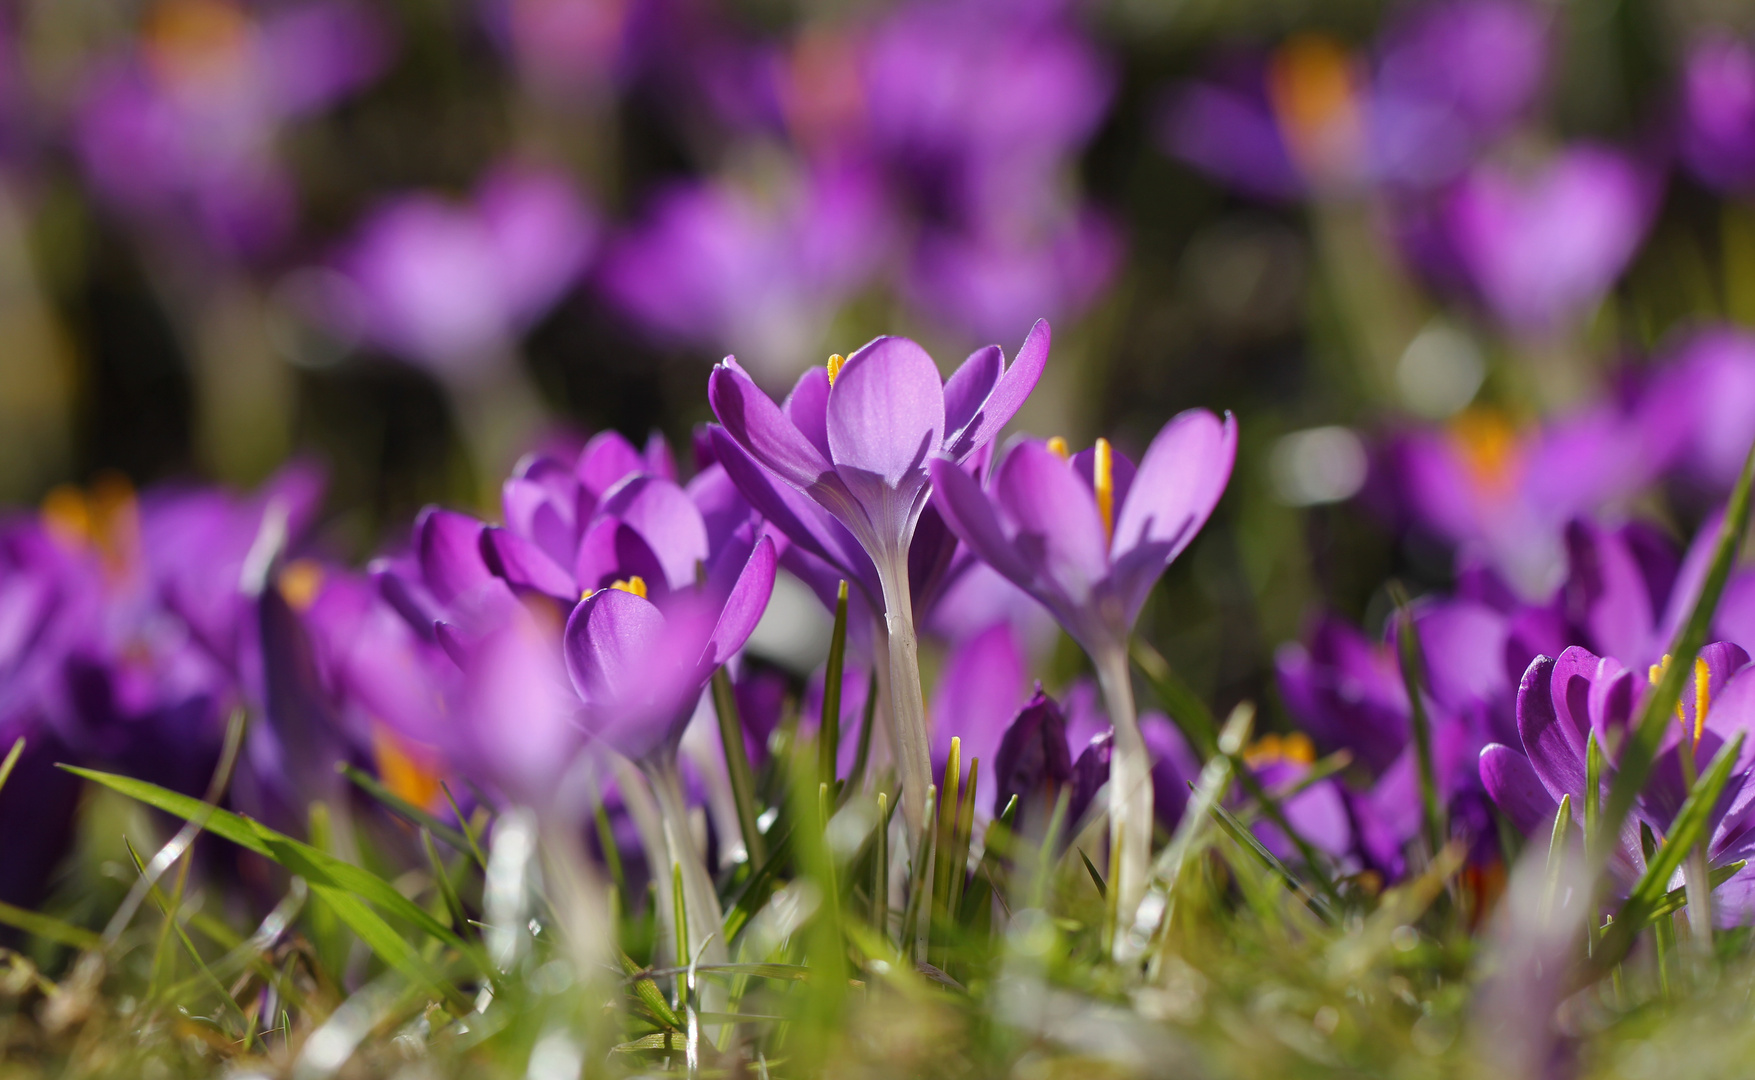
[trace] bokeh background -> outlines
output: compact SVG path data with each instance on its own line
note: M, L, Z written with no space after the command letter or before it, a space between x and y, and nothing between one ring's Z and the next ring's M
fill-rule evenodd
M919 0L903 3L664 0L12 0L0 25L0 502L32 506L63 484L201 478L252 486L294 454L317 459L331 476L321 543L352 560L396 544L428 501L493 512L500 478L523 450L614 427L639 440L656 428L681 448L705 419L708 367L729 351L778 393L806 366L887 331L919 338L946 368L988 341L1014 350L1039 315L1055 326L1051 370L1016 426L1082 444L1103 433L1136 454L1167 417L1194 404L1233 410L1242 425L1238 468L1221 511L1155 598L1148 629L1191 684L1217 704L1271 694L1273 651L1321 608L1381 626L1389 578L1437 587L1453 572L1448 546L1407 523L1383 457L1398 432L1439 430L1489 473L1530 423L1643 385L1703 328L1755 318L1755 52L1755 10L1703 0L1490 1L1380 4L1339 0ZM1706 506L1682 496L1653 509L1682 528Z

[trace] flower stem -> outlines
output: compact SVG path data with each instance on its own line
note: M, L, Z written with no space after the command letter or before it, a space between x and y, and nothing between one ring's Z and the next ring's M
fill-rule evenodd
M689 924L687 938L694 950L701 951L702 963L721 964L726 962L727 952L723 937L723 911L702 855L696 850L691 833L676 760L673 755L661 754L640 763L651 785L657 805L670 866L680 867L685 912ZM677 957L677 966L686 966L692 957ZM662 868L654 867L654 873L662 872Z
M924 793L932 783L924 701L919 674L918 645L912 615L912 605L905 551L898 556L878 561L884 598L889 657L892 749L896 756L901 780L901 802L909 832L911 849L918 849L924 818Z
M1144 895L1150 858L1153 823L1153 793L1149 756L1138 726L1125 643L1093 654L1098 680L1114 730L1109 783L1110 813L1110 843L1117 852L1115 880L1109 884L1116 897L1116 922L1115 947L1118 955L1123 948L1137 908Z

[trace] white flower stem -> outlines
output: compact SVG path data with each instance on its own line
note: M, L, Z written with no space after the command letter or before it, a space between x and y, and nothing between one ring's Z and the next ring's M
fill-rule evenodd
M702 855L697 851L692 836L675 755L661 754L640 763L650 783L658 807L664 842L668 849L663 866L654 866L654 872L669 878L672 866L680 867L690 949L701 956L702 964L724 964L728 956L723 937L723 912ZM677 957L678 966L686 966L692 957ZM671 926L671 941L676 940Z
M1118 851L1116 880L1109 884L1116 896L1116 947L1119 954L1146 888L1154 820L1154 802L1149 756L1138 726L1126 647L1124 643L1096 651L1092 657L1114 731L1108 788L1110 803L1110 839L1112 850Z
M901 778L901 805L908 828L910 849L915 851L920 843L925 811L924 795L932 782L924 700L919 673L918 644L912 617L912 604L904 549L901 555L877 561L884 596L889 655L889 687L892 723L890 735Z

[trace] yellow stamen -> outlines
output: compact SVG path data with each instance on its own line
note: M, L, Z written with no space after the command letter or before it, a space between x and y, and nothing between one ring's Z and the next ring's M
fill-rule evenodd
M647 585L642 576L634 575L629 578L616 580L610 587L614 589L635 595L644 599L648 597Z
M1295 732L1282 738L1282 751L1285 758L1289 761L1307 765L1314 763L1316 755L1313 743L1303 732Z
M845 356L838 354L832 354L828 359L826 364L829 381L832 386L846 362Z
M1704 658L1697 656L1694 662L1695 709L1692 736L1697 745L1702 736L1704 721L1710 708L1710 668ZM1648 676L1651 684L1656 687L1672 661L1670 654L1664 654L1660 662L1649 667ZM1675 709L1677 717L1686 727L1688 720L1682 701L1678 700Z
M1710 704L1710 669L1704 658L1697 657L1695 661L1695 713L1693 738L1696 745L1700 741L1703 731L1703 726Z
M1103 523L1106 540L1113 539L1113 512L1114 492L1112 448L1106 439L1098 438L1094 445L1093 468L1093 483L1097 505Z
M437 770L430 754L381 725L374 725L372 734L373 754L378 773L389 790L417 807L431 808L440 794Z
M1046 448L1062 460L1068 460L1070 456L1069 446L1064 437L1056 436L1047 440Z
M302 612L308 609L321 590L324 580L324 568L315 559L301 558L291 562L279 574L277 584L285 600L295 611Z

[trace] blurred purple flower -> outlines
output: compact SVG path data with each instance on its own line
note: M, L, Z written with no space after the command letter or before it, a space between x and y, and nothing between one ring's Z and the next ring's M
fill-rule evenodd
M596 245L598 226L593 213L570 182L558 173L524 167L502 167L481 182L470 205L458 205L429 194L404 195L386 202L369 215L336 263L348 288L330 287L317 312L344 333L358 333L379 347L448 376L466 379L483 367L504 361L523 334L569 290L584 270Z
M1295 200L1311 190L1341 191L1369 186L1429 192L1454 179L1522 118L1539 93L1548 62L1548 35L1543 14L1534 6L1510 0L1453 0L1413 6L1385 29L1368 63L1351 58L1337 43L1318 36L1294 37L1264 62L1245 58L1229 61L1209 79L1183 85L1170 96L1162 115L1159 138L1166 151L1242 190L1269 199Z
M191 221L212 248L224 254L254 257L286 240L297 213L296 193L274 145L283 125L325 108L358 89L382 70L390 52L383 23L361 5L323 0L297 5L257 18L226 0L182 0L157 8L136 54L116 57L96 67L84 87L75 120L74 142L85 172L100 193L120 208L172 228Z
M1676 471L1683 483L1715 496L1726 494L1734 484L1755 436L1755 336L1731 326L1714 326L1691 333L1667 350L1666 363L1657 375L1652 397L1665 405L1679 431L1687 433Z
M871 280L885 262L885 248L895 231L873 178L857 168L799 168L765 196L722 179L674 186L658 194L643 225L615 241L598 275L609 297L643 325L662 336L751 357L751 369L766 380L786 376L806 366L839 308Z
M1688 50L1682 80L1680 110L1680 152L1685 165L1703 182L1720 190L1743 191L1755 184L1755 54L1746 43L1731 37L1712 35L1695 42Z
M1659 476L1677 451L1682 434L1665 397L1652 396L1627 406L1612 403L1592 406L1531 431L1519 431L1497 413L1475 409L1459 415L1445 431L1427 430L1408 434L1391 444L1390 461L1399 498L1415 522L1458 547L1459 566L1488 566L1525 600L1540 601L1549 597L1565 575L1564 527L1574 518L1620 506Z
M961 642L949 655L931 702L932 730L932 754L935 767L948 760L951 738L960 740L960 759L965 770L972 760L979 759L989 771L996 767L995 755L1007 726L1027 700L1029 686L1028 663L1009 624L1001 621Z
M1449 238L1475 288L1492 312L1513 331L1537 335L1555 333L1590 315L1633 258L1651 222L1662 182L1627 155L1606 147L1576 143L1531 174L1518 175L1496 165L1481 164L1472 169L1449 198L1446 221Z

